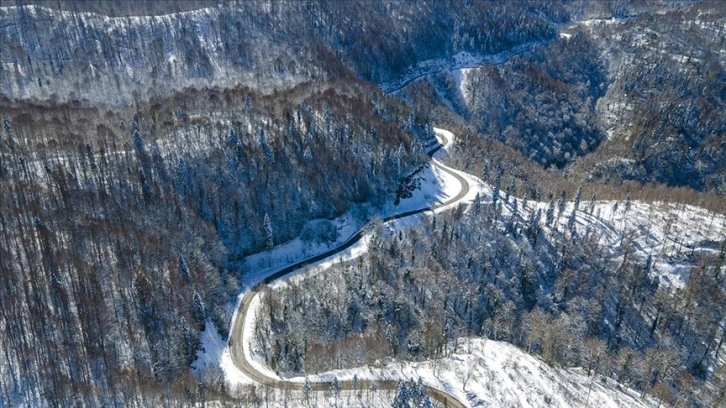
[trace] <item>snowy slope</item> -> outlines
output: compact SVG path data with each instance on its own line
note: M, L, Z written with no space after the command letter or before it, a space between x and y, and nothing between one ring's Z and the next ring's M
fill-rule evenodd
M226 52L219 37L218 22L226 17L224 9L209 7L166 15L112 17L86 12L77 13L30 5L20 9L16 6L0 7L0 39L21 51L14 58L27 53L27 57L12 62L8 51L6 58L0 58L0 78L3 85L2 94L12 99L45 99L53 96L59 100L84 99L99 105L127 105L134 101L132 92L148 97L186 88L214 86L228 88L243 85L265 92L294 86L313 78L324 78L325 74L302 50L294 55L287 49L272 42L248 25L235 57ZM290 70L283 72L275 71L271 62L277 59L291 61ZM65 71L82 72L85 77L81 82L77 75L64 75ZM55 41L63 43L63 47L47 47ZM19 18L27 19L28 24L17 24ZM46 78L50 83L43 84L36 78ZM43 29L28 29L25 25Z
M699 207L660 202L648 203L634 201L630 203L611 201L582 201L575 216L575 229L580 235L591 231L599 234L601 244L615 257L621 256L628 241L634 251L635 259L644 263L650 256L652 264L651 272L664 284L682 288L687 282L694 257L708 253L718 254L721 244L726 238L726 216L708 211ZM571 202L567 203L564 211L551 228L545 227L544 215L549 204L529 201L527 208L523 210L523 200L517 199L517 204L524 217L528 217L531 212L541 210L543 215L542 226L551 231L565 231L575 205ZM508 203L502 213L509 214L513 208L514 199ZM482 191L483 200L491 200L491 196Z
M582 407L586 406L603 407L648 407L657 405L654 401L641 399L638 393L629 389L621 389L616 382L609 379L588 377L581 369L566 369L553 367L507 343L476 338L472 339L459 339L458 346L451 356L439 360L417 363L387 362L378 367L367 367L349 370L342 370L311 377L311 381L318 379L329 381L334 376L341 380L349 380L355 375L362 379L398 378L422 378L425 384L446 390L473 407Z
M653 407L658 404L650 399L644 399L634 390L621 388L614 380L598 376L589 378L582 369L568 369L553 367L507 343L477 338L461 338L451 356L437 360L417 363L395 361L386 361L374 367L362 367L345 370L338 370L308 377L311 382L329 382L336 378L340 381L352 380L355 375L361 380L400 379L423 379L424 384L445 390L473 407L583 407L587 406L610 407ZM235 372L234 366L223 348L224 341L211 329L205 332L203 339L208 356L220 357L227 389L234 393L245 393L254 382ZM345 393L341 395L342 406L359 406L363 402L368 406L388 406L396 394L379 391L377 395L367 390L360 399L353 393ZM196 364L198 374L219 376L218 370L210 370L209 362L199 360ZM286 397L291 401L305 402L302 393L291 393ZM318 403L332 403L332 395L316 396ZM289 380L302 383L306 380L300 376ZM263 368L264 372L277 379L275 374ZM279 404L284 406L281 394Z

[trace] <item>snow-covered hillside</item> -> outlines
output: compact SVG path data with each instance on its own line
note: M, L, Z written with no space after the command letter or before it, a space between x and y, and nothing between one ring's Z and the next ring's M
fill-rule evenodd
M548 227L546 217L549 203L512 197L503 204L502 215L511 215L515 207L523 219L529 219L537 210L541 212L540 224L552 232L568 231L570 219L574 219L573 227L579 234L594 233L599 235L602 246L615 256L622 255L625 250L632 250L635 257L640 261L651 260L652 273L658 276L662 283L682 287L688 279L690 268L702 254L718 254L726 237L726 216L691 205L680 205L664 202L647 203L636 201L589 201L583 198L576 207L575 201L566 201L560 215L558 208L554 208L554 222ZM471 176L471 189L479 193L480 201L487 204L492 201L493 190L491 186ZM456 136L443 130L453 141ZM554 202L555 207L559 206L560 202ZM499 197L498 201L502 202L504 197Z
M253 15L246 14L244 39L233 46L229 40L233 35L225 30L226 39L220 37L220 22L229 23L224 11L218 8L206 8L179 13L155 16L110 17L91 13L75 13L34 6L21 7L0 7L0 25L3 29L0 35L8 44L14 43L19 46L12 51L26 53L25 58L7 56L0 59L0 70L3 74L3 94L12 99L44 99L52 97L60 100L79 99L102 105L126 105L140 97L144 99L191 87L201 88L215 86L227 88L243 85L264 91L293 86L313 78L322 79L325 75L306 50L293 55L286 47L276 46L263 33L254 32ZM291 62L287 71L276 70L270 61L283 60ZM64 39L55 47L48 47L57 39ZM34 29L42 21L43 30ZM243 30L239 23L232 30ZM67 75L71 71L83 75Z
M634 392L621 387L614 380L599 376L587 376L582 368L568 369L553 367L507 343L471 338L460 338L455 346L455 352L447 358L417 363L394 361L380 361L372 366L326 373L315 377L310 380L328 382L334 378L351 380L354 375L362 379L406 379L422 377L427 385L446 390L473 406L576 406L599 405L610 407L655 405ZM679 287L687 280L690 267L699 253L718 252L726 230L726 217L692 206L679 206L663 203L582 201L576 206L574 202L565 202L561 212L554 210L552 223L548 225L545 215L550 204L511 198L503 205L502 214L510 216L515 210L526 220L538 211L542 214L540 225L551 234L568 233L586 234L596 232L603 247L615 258L628 254L653 262L651 272L659 277L661 282ZM217 377L223 377L229 388L242 390L254 383L237 370L223 341L214 333L205 333L205 352L200 355L196 368L200 378L215 372ZM439 172L424 172L421 176L426 187L411 199L418 205L436 202L435 197L449 197L455 194L455 184ZM261 372L272 378L280 378L262 362L260 346L254 339L256 310L260 307L259 297L252 303L244 332L246 358ZM310 266L292 277L293 281L300 281L314 274L323 273L332 265L364 255L370 243L370 233L353 247ZM484 202L491 202L494 193L492 187L467 174L470 191L460 203L473 208L475 197ZM418 215L383 224L387 237L394 237L401 231L414 227L425 215ZM456 141L454 134L436 128L436 133L450 140L449 149ZM284 245L266 255L287 252ZM284 279L275 283L273 288L287 285ZM447 151L439 152L439 158L445 158ZM255 276L256 281L263 278L264 274ZM442 178L437 181L431 180L432 176ZM301 377L291 381L304 381Z

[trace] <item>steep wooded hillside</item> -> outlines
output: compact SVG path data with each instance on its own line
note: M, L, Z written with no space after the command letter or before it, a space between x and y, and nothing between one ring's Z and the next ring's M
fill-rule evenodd
M448 57L460 51L479 53L499 52L522 43L555 37L554 23L568 19L566 11L557 3L532 3L523 9L516 4L488 2L415 2L401 1L384 3L312 2L246 2L225 2L205 8L165 15L110 17L98 14L36 6L0 7L0 43L4 44L0 67L2 94L14 99L88 100L94 103L123 105L170 93L185 87L232 86L240 84L266 92L287 88L303 82L355 75L362 79L379 83L397 79L422 60ZM98 12L98 7L87 8Z
M68 405L74 401L91 406L105 405L154 404L155 398L185 399L183 387L190 388L191 398L201 398L195 382L188 378L189 367L199 347L199 334L210 321L225 336L232 302L245 271L233 268L243 256L297 236L308 219L335 217L355 205L371 209L394 200L400 179L416 169L425 160L424 145L433 135L428 121L368 84L332 83L298 88L275 96L263 96L246 89L208 90L202 99L197 91L182 93L169 100L157 100L134 111L3 101L6 108L0 159L0 271L2 275L0 321L5 333L0 339L4 357L0 365L0 405Z
M681 187L723 195L726 187L724 110L726 106L724 84L726 62L722 53L726 13L724 2L698 2L669 7L656 3L631 7L632 11L602 10L575 13L582 19L558 26L559 37L496 65L442 72L432 76L430 81L445 104L486 137L502 141L542 167L560 170L576 180L618 184L625 181Z
M572 171L591 179L609 180L616 179L663 183L672 186L687 186L700 191L712 191L722 195L726 192L726 143L726 119L723 114L726 108L726 58L723 53L726 24L726 7L723 2L706 2L695 6L658 13L645 13L634 19L615 24L593 22L582 26L601 46L610 66L610 84L597 109L601 125L609 137L596 154L583 158Z

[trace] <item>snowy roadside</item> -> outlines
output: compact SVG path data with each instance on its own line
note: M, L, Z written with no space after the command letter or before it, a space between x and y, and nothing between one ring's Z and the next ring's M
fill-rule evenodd
M473 54L463 51L456 54L449 58L433 59L419 62L416 66L410 68L408 72L399 79L381 85L381 89L385 92L394 94L411 82L428 75L434 74L444 69L457 70L468 68L476 68L489 65L496 65L504 63L513 56L530 50L539 45L545 44L549 41L535 41L518 45L510 49L494 54Z

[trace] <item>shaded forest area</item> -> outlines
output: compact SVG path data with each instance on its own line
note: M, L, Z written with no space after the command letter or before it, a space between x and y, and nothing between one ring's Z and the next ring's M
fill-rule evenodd
M445 70L429 78L431 89L407 89L410 99L420 104L435 100L461 117L457 120L475 128L470 134L500 141L554 174L562 172L576 183L595 182L614 185L630 182L649 185L661 184L670 187L685 187L722 196L726 190L726 150L723 136L726 132L723 112L726 108L726 59L715 50L724 48L725 8L723 2L700 2L679 7L666 7L661 10L647 9L619 18L593 18L560 26L561 36L502 63L469 70L458 78ZM485 145L491 142L472 137L472 145Z

